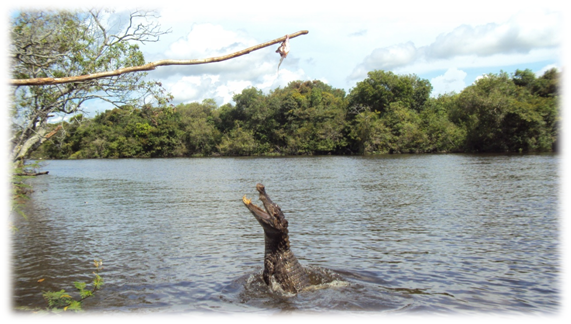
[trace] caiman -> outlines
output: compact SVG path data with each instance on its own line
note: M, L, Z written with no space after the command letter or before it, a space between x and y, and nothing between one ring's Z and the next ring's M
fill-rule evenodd
M263 185L259 183L255 186L259 194L259 199L262 201L265 211L251 202L245 195L242 201L258 221L264 230L265 248L263 279L268 286L272 287L272 283L277 283L283 291L291 293L297 293L310 285L310 282L308 274L298 261L291 250L290 245L288 231L288 222L285 217L279 206L273 202L267 194Z

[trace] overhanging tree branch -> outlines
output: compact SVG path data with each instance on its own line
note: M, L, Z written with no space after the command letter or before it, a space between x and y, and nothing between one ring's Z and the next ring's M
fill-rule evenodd
M285 40L286 36L247 48L243 50L229 54L221 56L202 59L180 60L161 60L143 65L118 69L118 70L102 72L79 76L56 78L43 78L21 79L10 79L9 85L20 86L41 85L60 84L74 82L88 81L90 80L121 75L127 73L153 70L157 67L161 66L176 65L197 65L224 61L244 55L249 53L281 42ZM302 35L308 34L307 29L288 35L290 39Z

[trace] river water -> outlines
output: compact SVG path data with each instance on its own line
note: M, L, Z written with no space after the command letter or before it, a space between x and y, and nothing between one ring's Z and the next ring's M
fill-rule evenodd
M215 314L312 312L428 314L556 314L560 309L560 269L558 197L559 186L558 155L390 155L370 157L321 157L142 159L45 161L42 169L51 173L29 180L35 191L25 208L29 220L12 216L13 225L19 229L12 236L12 306L46 307L41 291L73 290L73 281L92 281L93 259L103 259L103 268L99 273L105 282L100 291L83 302L85 311L101 313L159 312L164 313L202 312ZM258 203L255 184L261 181L272 199L281 206L288 221L292 249L302 265L335 279L330 285L291 296L271 292L260 280L264 248L262 228L240 201L244 194Z

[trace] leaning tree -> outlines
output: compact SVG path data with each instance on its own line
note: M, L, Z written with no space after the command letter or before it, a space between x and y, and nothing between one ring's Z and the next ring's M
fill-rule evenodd
M49 137L50 126L48 122L51 117L77 113L81 111L85 102L96 98L115 105L122 105L145 100L155 100L164 101L169 98L158 83L145 80L145 73L134 73L74 82L37 85L22 85L17 81L93 74L125 67L144 65L144 58L138 44L158 41L161 35L166 34L153 19L157 16L153 12L137 11L128 14L123 21L111 20L112 14L107 11L91 10L87 12L55 11L35 11L21 12L13 19L11 24L10 67L13 80L12 116L11 161L22 161Z
M56 11L41 11L21 12L12 20L10 52L12 79L10 83L13 87L11 157L12 162L23 161L46 140L61 128L63 124L51 131L49 121L52 117L72 114L80 112L84 103L90 100L99 99L117 106L140 103L151 100L164 104L173 98L165 92L160 83L146 80L146 73L132 73L153 70L158 66L203 64L224 61L308 33L304 30L230 54L211 58L183 60L164 60L146 63L138 45L147 42L156 42L165 33L154 20L158 15L150 11L135 11L127 15L113 15L110 11L92 10L86 12ZM125 16L122 22L115 17Z

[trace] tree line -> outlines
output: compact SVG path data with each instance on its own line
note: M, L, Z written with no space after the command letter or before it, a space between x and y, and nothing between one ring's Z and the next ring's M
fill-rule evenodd
M62 130L43 144L33 157L55 159L213 156L226 155L371 154L394 153L473 152L525 152L554 151L557 145L559 117L558 106L560 73L552 69L537 77L530 69L485 75L460 92L430 97L432 87L429 81L413 75L400 75L380 70L372 71L348 93L319 81L294 81L267 94L256 88L248 88L233 97L234 104L217 105L212 99L187 104L137 107L126 105L99 113L93 118L77 115L62 124Z

